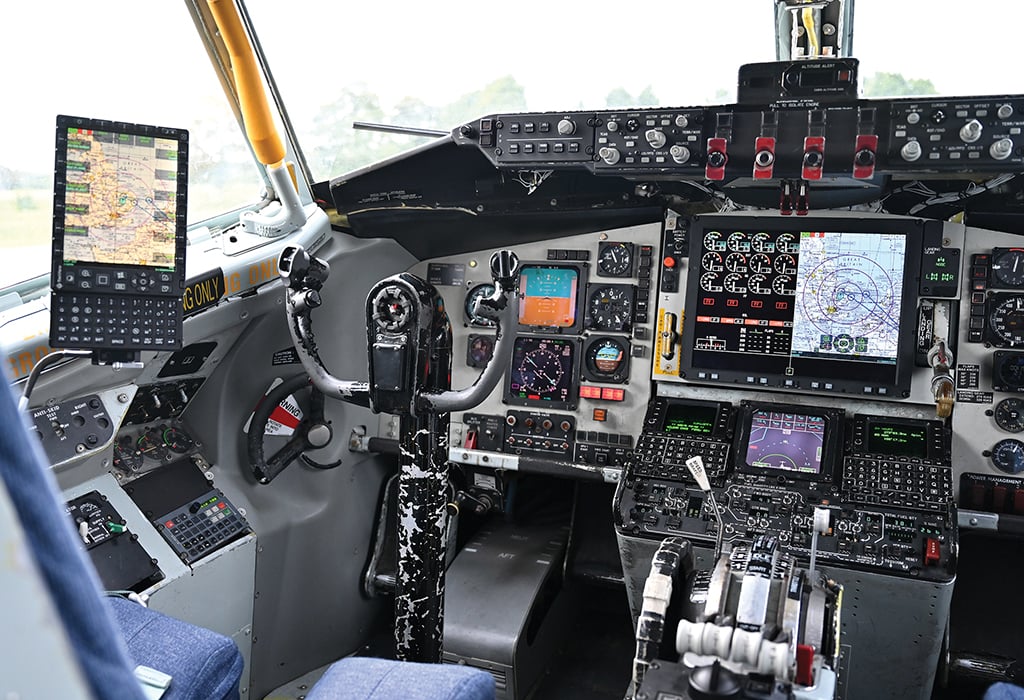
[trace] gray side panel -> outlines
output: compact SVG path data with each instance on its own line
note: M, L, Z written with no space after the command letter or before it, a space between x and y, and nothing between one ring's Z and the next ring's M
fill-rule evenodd
M247 463L243 425L273 379L301 373L301 365L272 365L272 354L291 346L283 303L284 289L276 284L254 297L233 304L232 320L244 314L248 324L235 346L223 357L186 419L191 432L203 443L205 456L211 461L217 485L246 515L259 539L254 597L252 697L260 697L295 677L357 649L375 629L386 606L361 596L361 580L368 558L378 498L391 460L350 453L347 448L348 434L355 425L376 425L378 419L366 409L328 400L324 413L335 434L329 446L309 455L322 464L341 459L341 467L323 472L294 463L269 485L258 485ZM332 271L323 292L324 306L313 313L322 358L336 376L365 381L367 370L364 301L367 290L380 279L409 267L416 261L391 241L357 240L336 234L316 255L328 259Z

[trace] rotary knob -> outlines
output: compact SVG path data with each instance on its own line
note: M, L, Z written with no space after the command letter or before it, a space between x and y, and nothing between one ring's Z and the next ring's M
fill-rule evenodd
M562 118L557 125L557 132L563 136L570 136L575 134L577 128L575 122L568 118Z
M963 142L968 143L973 143L979 140L982 134L983 128L982 124L977 119L972 119L965 124L959 131L959 135Z
M621 157L620 152L615 148L606 146L601 148L598 153L599 156L604 163L608 165L614 165L618 163Z
M678 164L685 164L690 158L690 150L685 146L677 144L669 148L669 153L673 160Z
M900 149L900 154L903 159L908 162L916 161L922 154L922 149L920 143L916 141L909 141Z
M645 132L645 138L652 148L657 149L663 148L667 144L667 139L664 133L658 129L650 129Z
M997 160L1004 160L1010 156L1013 150L1013 141L1008 138L1002 138L991 145L989 150L992 157Z
M725 166L727 159L726 154L718 150L709 152L707 159L707 164L712 168L720 168Z

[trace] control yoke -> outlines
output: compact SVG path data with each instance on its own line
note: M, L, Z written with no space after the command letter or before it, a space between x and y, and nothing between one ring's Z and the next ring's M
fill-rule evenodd
M492 358L474 384L462 390L453 391L449 388L451 337L443 303L433 286L406 272L383 280L373 287L367 297L367 327L369 351L370 382L342 380L331 375L320 357L312 326L311 311L323 304L321 290L331 270L327 262L311 256L300 246L287 246L279 258L279 273L287 286L286 304L290 331L304 368L317 388L327 396L372 408L376 412L419 415L425 412L446 412L466 410L482 402L497 385L511 358L518 299L515 293L520 262L515 253L502 249L491 256L490 269L495 288L494 295L477 300L477 314L496 322L497 334ZM430 357L439 345L445 347L449 359L443 372Z
M395 602L395 654L400 660L441 663L444 587L448 521L448 437L450 412L470 409L485 399L496 386L511 359L518 306L517 285L519 262L514 252L504 250L494 253L489 262L496 292L476 302L475 313L495 321L497 334L493 356L473 385L459 391L451 391L452 333L442 297L431 284L409 273L400 273L376 283L367 294L366 312L369 382L339 380L328 371L319 355L312 327L311 312L323 303L321 291L330 266L295 245L283 250L277 267L287 286L286 307L289 327L298 355L314 386L327 396L368 407L375 412L394 414L400 417L400 469L398 485L398 560Z

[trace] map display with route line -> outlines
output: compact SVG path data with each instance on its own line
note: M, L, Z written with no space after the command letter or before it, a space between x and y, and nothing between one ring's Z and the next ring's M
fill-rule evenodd
M791 352L793 356L843 356L883 362L895 362L898 354L900 313L902 304L906 253L906 237L901 234L877 234L842 232L801 232L800 257L796 280L796 289Z
M178 164L178 143L174 140L143 135L69 128L68 135L64 233L64 259L68 261L136 265L173 269L175 262L175 247Z

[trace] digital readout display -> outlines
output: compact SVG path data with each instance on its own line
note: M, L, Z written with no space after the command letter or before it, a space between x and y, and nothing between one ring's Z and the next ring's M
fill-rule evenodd
M671 433L708 434L712 433L715 427L718 412L716 407L683 403L673 403L668 406L662 428L662 432Z
M869 425L867 439L869 452L876 454L922 458L927 458L927 443L928 437L926 427L899 423L890 423L874 422Z

